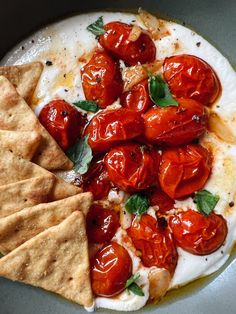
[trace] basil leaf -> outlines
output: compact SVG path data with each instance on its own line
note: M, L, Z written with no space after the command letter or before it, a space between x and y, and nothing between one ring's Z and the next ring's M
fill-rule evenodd
M148 85L149 91L149 95L151 99L157 106L162 107L174 106L178 106L178 103L172 96L167 83L158 75L157 76L151 75L150 77L149 75Z
M144 296L144 294L142 290L135 282L140 276L140 275L141 274L137 273L133 275L127 280L127 281L125 285L125 288L137 295L142 296Z
M87 30L93 33L96 37L97 40L99 37L100 36L106 32L104 28L104 25L103 18L101 15L94 23L90 24L87 28Z
M127 288L137 280L140 276L140 275L141 274L137 273L133 275L126 281L125 288Z
M219 200L220 199L218 195L214 195L208 191L206 190L201 190L195 194L194 201L196 202L198 211L206 216L209 216L210 214L214 209Z
M142 291L141 287L136 284L137 283L132 283L127 289L132 292L136 295L140 296L144 296L144 292Z
M136 214L137 216L141 216L142 214L146 213L149 207L149 200L145 195L139 194L133 194L133 195L129 197L125 204L125 207L128 212L132 214Z
M75 171L80 173L81 175L86 173L88 170L88 168L93 157L91 148L90 147L88 143L88 134L87 136L81 139L71 148L67 151L67 155L74 163L74 169Z
M99 108L96 102L95 101L91 101L82 100L78 101L72 104L76 105L75 106L80 108L86 111L92 112L95 113L99 110Z

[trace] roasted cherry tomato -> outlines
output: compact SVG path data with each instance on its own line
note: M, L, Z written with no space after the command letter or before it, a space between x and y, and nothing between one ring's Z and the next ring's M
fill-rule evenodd
M170 227L173 233L173 236L178 246L189 252L193 254L200 255L205 255L210 254L217 250L224 242L228 232L226 220L220 215L212 213L207 217L195 211L189 209L189 210L179 213L170 217L169 221Z
M198 190L202 188L205 184L210 174L212 166L212 156L210 152L206 149L199 145L192 144L186 146L174 148L170 148L163 151L161 163L159 170L159 178L160 184L164 192L174 199L179 199L188 196Z
M156 266L161 268L165 268L173 274L174 271L177 264L178 256L176 248L174 243L169 229L167 225L167 221L163 218L159 218L158 221L149 215L143 214L140 221L136 216L133 221L131 227L127 231L128 235L130 236L136 249L142 252L141 259L145 267L149 267Z
M108 176L111 181L118 187L123 191L132 192L136 192L147 188L158 183L158 172L160 159L160 155L156 149L131 143L118 146L114 148L106 155L105 160L105 164L108 172Z
M130 41L129 36L134 26L119 22L112 22L105 25L104 27L106 31L103 35L100 36L99 41L102 47L111 52L115 56L123 60L129 65L136 65L139 61L141 64L145 63L149 63L154 61L156 56L156 48L154 43L150 37L145 33L142 32L136 41Z
M43 107L41 111L39 116L39 120L42 124L52 136L63 150L67 150L69 148L74 145L81 133L83 125L83 118L80 112L71 105L63 100L53 100Z
M90 210L87 216L87 230L89 242L94 243L103 243L108 242L112 239L115 234L115 233L119 226L119 219L117 214L114 210L102 207L103 206L97 205L93 205L90 209Z
M164 214L168 211L174 208L174 200L167 195L161 188L160 186L150 188L147 192L147 196L148 195L150 201L150 205L153 206L158 205L160 214L161 213Z
M164 64L164 77L168 83L172 93L177 98L181 97L193 99L205 105L211 104L215 101L219 94L221 89L219 80L216 74L209 64L199 58L195 56L183 54L166 58Z
M122 92L123 86L120 68L117 62L110 56L106 52L102 51L96 51L90 60L81 70L82 85L86 99L92 101L96 101L100 108L104 108L111 104L119 97Z
M85 174L76 178L76 180L75 184L81 187L82 187L85 192L89 191L93 193L93 199L95 200L99 200L104 198L108 195L109 191L111 188L111 184L109 179L108 178L108 174L105 166L104 163L103 157L98 156L100 157L96 158L93 158L88 170Z
M85 131L85 135L89 134L89 138L88 142L91 147L93 151L97 152L108 151L112 147L120 143L128 140L133 139L139 136L143 133L143 120L140 114L132 110L122 108L115 110L107 110L97 114L90 122Z
M149 96L148 85L148 80L144 80L132 87L132 89L128 91L123 93L120 98L120 102L123 107L143 113L147 111L147 110L152 104L152 102Z
M178 99L179 106L177 107L171 106L163 108L159 107L154 107L150 109L143 115L144 121L144 133L146 140L150 143L162 145L167 145L172 146L181 145L189 143L194 139L198 138L203 135L206 129L207 121L207 113L204 106L194 100L181 98L182 99Z
M115 242L111 242L111 243L105 246L100 250L96 254L92 262L91 278L92 284L92 288L95 295L110 297L114 296L118 294L124 290L126 282L132 274L132 261L126 249L120 245Z

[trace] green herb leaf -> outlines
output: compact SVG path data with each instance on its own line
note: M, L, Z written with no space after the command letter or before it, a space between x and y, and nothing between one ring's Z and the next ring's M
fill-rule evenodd
M93 101L79 100L81 101L78 101L72 104L76 105L75 106L80 108L86 111L92 112L95 113L99 110L99 108L97 104L97 102Z
M106 32L104 28L104 25L103 18L101 15L94 23L90 24L87 28L87 30L93 33L96 37L97 38Z
M133 275L126 281L125 288L127 288L133 283L141 276L139 275L141 274L137 273Z
M137 214L135 215L140 216L145 213L146 213L149 207L149 199L145 196L141 194L133 194L133 195L129 197L125 204L125 207L128 212L132 214Z
M178 106L178 103L172 96L167 83L158 75L157 76L151 75L149 78L148 82L149 94L151 99L157 106L162 107L174 106Z
M210 214L214 209L219 200L220 199L218 195L214 195L208 191L206 190L201 190L195 194L194 201L196 202L198 211L206 216L209 216Z
M88 134L87 136L81 139L71 148L67 151L67 155L74 163L74 169L75 171L80 173L81 175L86 173L88 170L88 168L93 157L91 148L90 147L88 143Z
M140 296L144 296L144 294L140 286L139 286L134 282L141 276L139 275L141 274L137 273L133 275L127 280L127 281L125 285L125 288L137 295Z

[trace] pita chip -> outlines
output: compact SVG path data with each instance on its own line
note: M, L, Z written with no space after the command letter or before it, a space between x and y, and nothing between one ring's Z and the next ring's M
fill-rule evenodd
M53 189L55 182L55 178L53 174L46 175L33 178L20 181L6 185L0 186L0 218L8 216L13 214L23 209L23 208L33 206L41 203L45 203L51 200L51 193Z
M14 131L0 130L0 149L4 149L12 151L14 154L28 160L32 159L41 141L41 137L38 133L34 131L30 132L24 131L22 132L18 131Z
M14 281L18 281L48 290L79 304L89 307L93 302L93 298L90 281L90 272L87 240L84 216L82 212L75 211L59 225L49 228L23 244L13 251L0 259L0 275Z
M64 181L45 169L33 163L18 156L15 156L12 152L8 151L0 150L0 186L5 186L6 189L8 185L20 181L45 176L43 177L53 176L54 180L54 183L49 195L48 196L48 201L52 201L61 199L80 193L81 189L71 184ZM16 206L20 211L20 209L17 203ZM4 187L1 188L4 194Z
M26 64L11 66L6 66L0 67L0 75L5 76L17 90L23 99L24 98L27 103L30 103L30 101L35 90L43 70L43 64L40 62L34 62Z
M7 254L22 244L43 231L51 227L60 223L75 211L82 211L86 216L92 203L92 194L88 192L76 195L59 201L37 205L33 207L29 207L22 210L5 218L0 218L0 253Z
M34 156L33 161L37 164L46 169L51 170L68 170L72 168L73 164L70 160L61 149L56 142L47 131L40 123L34 113L21 96L19 95L14 87L4 76L0 76L0 91L1 89L0 98L0 129L4 130L19 131L34 131L38 132L42 136L42 140L36 153Z

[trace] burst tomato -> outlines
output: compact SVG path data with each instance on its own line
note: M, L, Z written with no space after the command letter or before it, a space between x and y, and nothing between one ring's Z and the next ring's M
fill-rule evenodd
M170 148L163 151L161 163L159 170L159 178L160 184L164 192L174 199L179 199L188 196L194 192L202 188L206 182L210 174L212 166L212 157L208 150L199 145L192 144L186 146L174 148Z
M189 98L196 100L205 105L209 104L214 102L218 96L220 92L220 83L218 78L211 66L201 59L197 57L191 55L187 55L183 54L166 58L163 66L164 70L164 76L170 88L173 95L178 98L180 97Z
M156 266L161 268L165 268L173 274L174 271L177 264L178 256L176 248L166 221L163 217L159 219L159 224L151 215L143 214L140 220L136 217L133 221L131 227L126 231L131 238L136 249L142 252L141 259L145 267L149 267Z
M166 145L172 146L181 145L189 143L194 139L198 138L203 135L206 129L207 121L207 113L204 107L199 103L194 100L181 98L182 99L178 99L179 106L177 107L170 106L165 108L158 107L154 107L150 109L143 115L144 121L144 134L147 141L153 144Z
M87 223L87 230L89 242L94 243L103 243L108 242L112 239L115 234L115 233L119 226L119 219L117 213L113 210L106 208L101 207L103 206L97 205L93 205L90 209L86 219Z
M142 134L143 130L143 120L140 114L131 110L122 108L115 110L107 110L97 114L90 122L85 131L85 135L89 134L89 138L88 142L91 147L93 151L98 152L107 151L112 147L120 143L137 137Z
M139 61L141 64L145 63L149 63L154 61L156 56L156 48L154 43L150 37L145 33L142 32L138 39L134 41L129 40L129 36L132 30L132 26L124 23L118 22L112 22L105 25L104 27L106 31L104 34L100 36L99 41L102 47L111 52L115 56L125 61L129 65L136 65Z
M111 104L119 97L122 92L123 86L120 69L118 63L110 56L106 52L102 51L96 51L89 62L81 69L81 74L82 84L84 92L86 99L92 101L96 101L100 108L104 108Z
M106 155L105 160L105 164L108 172L108 176L111 181L118 187L123 191L132 192L136 192L147 188L158 183L158 171L160 159L160 155L156 149L131 143L118 146L114 148Z
M174 208L174 200L167 195L160 187L161 186L155 186L157 187L153 187L147 191L147 195L148 195L150 201L150 205L153 206L158 205L160 214L161 213L164 214L168 211Z
M152 102L149 96L148 85L148 80L143 80L132 88L132 89L128 91L123 93L120 98L120 102L123 107L143 113L147 111L147 110L152 104Z
M173 236L178 246L189 252L193 254L200 255L205 255L210 254L217 250L223 243L227 235L228 230L226 220L220 215L212 213L207 217L195 211L189 209L189 210L177 214L170 217L169 221L170 227L173 233Z
M114 296L118 294L124 290L126 282L132 274L132 261L128 253L125 248L115 242L111 242L111 243L105 246L100 250L96 254L92 262L91 278L92 284L92 288L95 295L110 297Z
M74 145L81 133L83 125L83 118L80 112L71 105L63 100L53 100L43 107L40 113L39 118L40 123L43 125L56 141L63 150L67 150L69 148Z
M99 157L97 158L93 158L88 170L85 174L76 179L76 185L81 186L85 192L89 191L93 193L93 196L94 200L99 200L104 198L108 195L109 191L111 188L111 184L109 179L108 178L108 174L105 166L104 163L103 157Z

